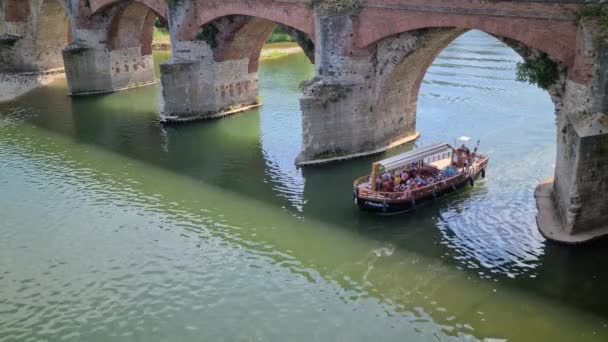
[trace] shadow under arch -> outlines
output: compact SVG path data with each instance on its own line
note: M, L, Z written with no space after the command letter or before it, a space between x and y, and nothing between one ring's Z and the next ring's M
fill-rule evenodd
M298 28L280 22L259 17L244 15L227 15L202 24L195 36L189 35L187 40L204 40L209 44L213 50L213 54L214 60L219 62L229 60L233 60L249 58L249 72L256 72L258 68L258 64L262 48L276 27L282 27L302 49L313 64L314 62L314 43L312 38L306 31L302 31Z
M129 48L140 47L142 56L152 55L152 47L154 24L157 17L163 17L163 14L159 13L146 5L139 2L132 1L123 6L111 21L108 36L108 47L112 50L117 50Z

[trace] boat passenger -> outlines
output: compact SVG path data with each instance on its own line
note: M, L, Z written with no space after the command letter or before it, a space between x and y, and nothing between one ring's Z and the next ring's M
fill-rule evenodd
M382 177L383 181L389 180L391 179L391 175L388 171L384 173Z
M394 178L394 185L398 186L399 185L401 184L401 177L399 173L397 173Z
M393 182L390 181L390 179L386 180L385 180L382 182L381 189L382 192L392 192L394 188Z
M407 171L403 170L405 171L402 171L401 178L402 182L404 182L409 179L409 175Z

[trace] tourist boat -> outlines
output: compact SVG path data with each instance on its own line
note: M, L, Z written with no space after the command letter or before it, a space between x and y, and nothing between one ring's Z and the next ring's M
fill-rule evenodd
M472 153L465 143L471 138L465 137L458 138L462 146L455 148L446 143L421 148L373 163L371 175L359 178L354 183L354 189L353 196L356 204L363 210L386 214L403 212L446 193L455 191L468 185L473 186L478 177L485 178L485 171L489 161L489 157L477 152L479 142ZM401 175L406 180L395 186L401 179Z

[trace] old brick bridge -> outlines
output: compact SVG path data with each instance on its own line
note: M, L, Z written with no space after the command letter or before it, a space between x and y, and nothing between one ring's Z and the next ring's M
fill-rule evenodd
M220 116L257 106L258 82L258 60L262 46L276 25L283 25L316 64L316 77L305 86L301 99L303 146L298 162L303 165L327 156L344 157L379 152L416 137L416 113L418 93L426 71L436 56L458 36L471 29L483 30L501 40L527 59L544 54L559 65L560 75L548 89L556 106L558 150L554 181L540 185L536 192L539 209L538 221L542 232L550 239L569 242L580 242L608 234L608 58L608 42L598 17L581 15L590 1L578 0L197 0L0 0L0 90L8 89L16 83L36 84L52 73L65 71L71 96L117 91L155 82L151 45L154 20L159 16L169 22L172 44L172 58L160 67L164 102L160 111L162 121L186 121Z

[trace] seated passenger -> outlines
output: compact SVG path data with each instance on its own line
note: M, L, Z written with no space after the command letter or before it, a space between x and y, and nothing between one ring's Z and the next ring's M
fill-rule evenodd
M401 184L401 177L399 173L398 172L395 176L393 181L395 186L396 186Z
M392 175L388 172L385 172L382 176L383 181L390 180L391 176Z
M381 191L384 192L392 192L394 188L393 182L390 181L390 180L386 180L382 182Z

